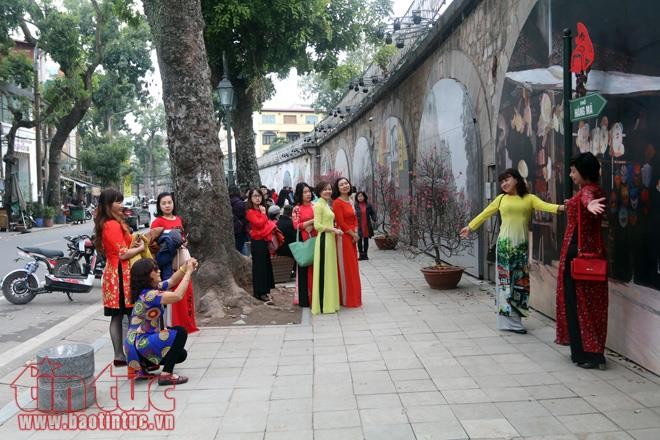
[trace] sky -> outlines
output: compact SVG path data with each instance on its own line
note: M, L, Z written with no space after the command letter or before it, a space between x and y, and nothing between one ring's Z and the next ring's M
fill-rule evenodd
M297 73L295 68L290 71L288 78L281 80L274 78L276 92L275 96L264 104L264 107L287 107L299 104L312 104L304 99L301 94L298 86L298 82L300 78ZM404 15L413 0L392 0L393 17L400 17Z

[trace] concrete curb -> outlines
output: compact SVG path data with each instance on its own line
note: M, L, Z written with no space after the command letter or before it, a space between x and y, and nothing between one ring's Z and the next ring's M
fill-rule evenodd
M37 348L43 344L53 339L66 332L70 329L89 319L89 316L98 315L102 308L101 303L87 307L79 312L40 334L5 352L0 361L0 369L13 362L19 357L24 356Z

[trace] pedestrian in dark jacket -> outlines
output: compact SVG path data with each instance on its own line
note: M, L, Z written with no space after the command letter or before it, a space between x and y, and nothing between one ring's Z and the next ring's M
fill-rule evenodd
M248 228L247 230L248 223L246 219L246 202L241 197L239 188L233 185L229 187L230 202L232 210L235 245L236 249L244 255L247 255L245 244L248 240Z
M293 225L292 217L293 205L285 205L279 218L277 221L277 226L284 235L285 239L284 245L279 248L277 252L277 255L293 257L290 249L289 244L296 241L296 232Z
M357 244L358 244L359 256L358 260L368 260L368 256L369 238L373 236L373 224L376 220L376 214L374 209L370 203L368 203L368 197L366 193L361 191L356 194L355 208L358 226L358 234L359 238Z

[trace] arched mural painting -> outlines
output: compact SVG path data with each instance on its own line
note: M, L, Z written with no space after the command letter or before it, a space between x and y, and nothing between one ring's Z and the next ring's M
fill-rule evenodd
M468 203L468 208L473 215L479 212L481 205L481 170L478 138L475 126L471 101L463 85L454 79L442 79L435 83L426 97L421 118L416 160L422 160L425 154L433 148L437 148L440 154L450 161L456 191L464 194ZM452 263L465 267L468 272L475 275L479 275L478 243L475 239L472 248L464 254L448 259Z
M335 161L334 170L337 176L345 177L350 180L350 175L348 163L348 159L346 153L344 149L340 148L337 152L335 157Z
M613 0L586 0L579 2L564 0L540 0L530 14L519 36L507 70L499 111L496 156L498 169L515 166L526 179L531 191L547 201L561 203L565 192L563 138L562 65L562 29L575 27L578 21L585 23L595 48L595 58L586 86L588 91L596 90L608 100L602 115L573 124L573 153L591 151L601 163L601 185L608 196L608 214L603 224L609 262L610 289L617 292L614 301L626 298L653 308L660 298L660 157L660 126L656 123L660 118L660 40L657 24L657 3L640 0L623 3ZM537 213L532 220L532 260L537 269L532 271L532 305L551 315L555 313L554 292L564 223L553 216ZM638 340L630 335L646 333L632 328L634 319L629 303L610 306L610 325L619 330L608 335L608 345L634 359L639 359L656 372L660 367L660 353L648 353L648 347L659 345L650 340ZM646 32L630 33L641 28ZM599 11L597 20L593 11Z
M364 191L368 194L372 194L373 168L368 140L364 137L360 137L356 143L354 151L352 181L353 185L360 191Z
M292 178L291 173L288 169L284 172L284 176L282 182L282 187L291 187L293 182Z
M328 149L323 149L321 153L320 164L320 175L325 176L329 175L332 170L332 166L331 157L330 153Z
M388 181L393 181L398 193L403 196L407 196L409 187L408 150L408 145L407 140L403 126L400 120L395 117L389 117L385 122L381 131L381 138L378 147L376 161L379 166L383 168L388 177Z

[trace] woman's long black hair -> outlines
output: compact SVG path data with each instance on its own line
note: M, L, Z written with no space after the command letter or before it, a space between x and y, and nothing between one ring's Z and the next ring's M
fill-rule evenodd
M94 218L94 244L96 249L100 254L104 255L102 234L105 223L110 220L115 220L119 222L127 233L128 229L123 217L119 218L115 215L112 209L113 202L123 202L124 198L122 193L112 188L108 188L101 192L98 201L98 205L96 209L96 214Z
M508 177L514 177L517 181L517 185L516 187L518 196L523 197L529 193L525 180L520 174L519 171L513 168L508 168L498 176L498 182L500 182Z
M294 204L297 205L302 205L303 201L303 192L305 188L309 188L310 192L314 195L314 191L312 187L305 182L301 182L296 185L296 186L294 194Z
M147 258L143 258L133 263L130 271L131 279L131 294L132 302L135 304L144 289L153 289L156 287L152 285L151 274L153 271L158 270L158 266L155 260Z

